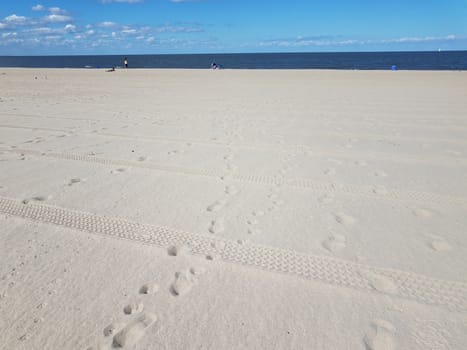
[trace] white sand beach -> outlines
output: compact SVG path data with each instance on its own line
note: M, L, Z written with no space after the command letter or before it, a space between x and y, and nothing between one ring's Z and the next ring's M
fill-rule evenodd
M174 70L20 69L0 69L0 349L288 349L412 349L466 349L467 340L467 73L426 71Z

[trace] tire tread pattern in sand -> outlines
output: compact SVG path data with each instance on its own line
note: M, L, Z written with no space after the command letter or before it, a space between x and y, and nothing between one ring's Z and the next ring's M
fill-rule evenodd
M252 183L266 185L280 185L322 193L335 193L397 201L410 202L436 203L446 205L458 205L467 206L467 198L459 197L428 192L391 189L385 189L384 193L381 193L371 186L348 185L328 183L320 183L310 179L281 179L276 177L255 175L243 175L239 174L232 176L232 180L248 183ZM218 179L222 177L222 174L211 170L189 169L181 167L150 163L115 159L104 158L93 156L70 153L44 152L22 149L14 149L0 148L0 151L7 152L18 153L31 156L86 162L104 165L105 166L116 166L120 167L124 166L169 172L190 175L209 177Z
M223 261L311 280L317 280L329 284L377 293L387 294L412 300L423 304L443 306L450 310L467 311L467 282L440 280L409 272L368 266L330 257L310 255L281 249L258 245L240 245L236 242L215 237L181 231L168 228L137 223L117 218L113 218L32 202L24 205L21 201L0 196L0 212L5 214L101 235L133 241L165 248L169 246L186 246L190 254L216 256Z

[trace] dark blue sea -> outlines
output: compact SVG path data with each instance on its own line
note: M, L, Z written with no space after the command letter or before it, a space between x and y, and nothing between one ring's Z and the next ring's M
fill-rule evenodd
M258 53L236 54L187 54L165 55L127 55L129 63L129 68L167 68L208 69L214 61L222 68L229 69L343 69L376 70L396 69L405 70L467 70L467 51L437 51L435 52L364 52L342 53ZM97 55L95 56L6 56L0 57L0 67L33 67L56 68L99 68L122 67L124 55Z

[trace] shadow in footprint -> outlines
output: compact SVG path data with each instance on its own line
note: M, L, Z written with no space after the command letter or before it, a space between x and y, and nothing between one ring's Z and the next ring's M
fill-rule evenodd
M23 200L22 202L23 204L27 204L34 201L42 202L47 200L50 197L48 196L33 196L35 197L28 198Z

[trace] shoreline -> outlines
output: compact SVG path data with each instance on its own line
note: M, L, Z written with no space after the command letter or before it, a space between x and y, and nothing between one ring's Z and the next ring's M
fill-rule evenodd
M373 72L380 73L387 72L393 74L397 74L398 72L431 73L441 73L445 72L447 73L458 72L460 73L467 72L467 70L448 70L442 69L438 70L420 69L397 69L395 72L390 69L334 69L312 68L308 69L296 68L281 69L271 68L272 69L264 68L223 68L214 70L210 68L126 68L115 66L115 71L196 71L211 71L244 72ZM74 71L104 71L113 67L106 67L92 68L60 67L0 67L0 70L34 70L67 71L65 70Z

